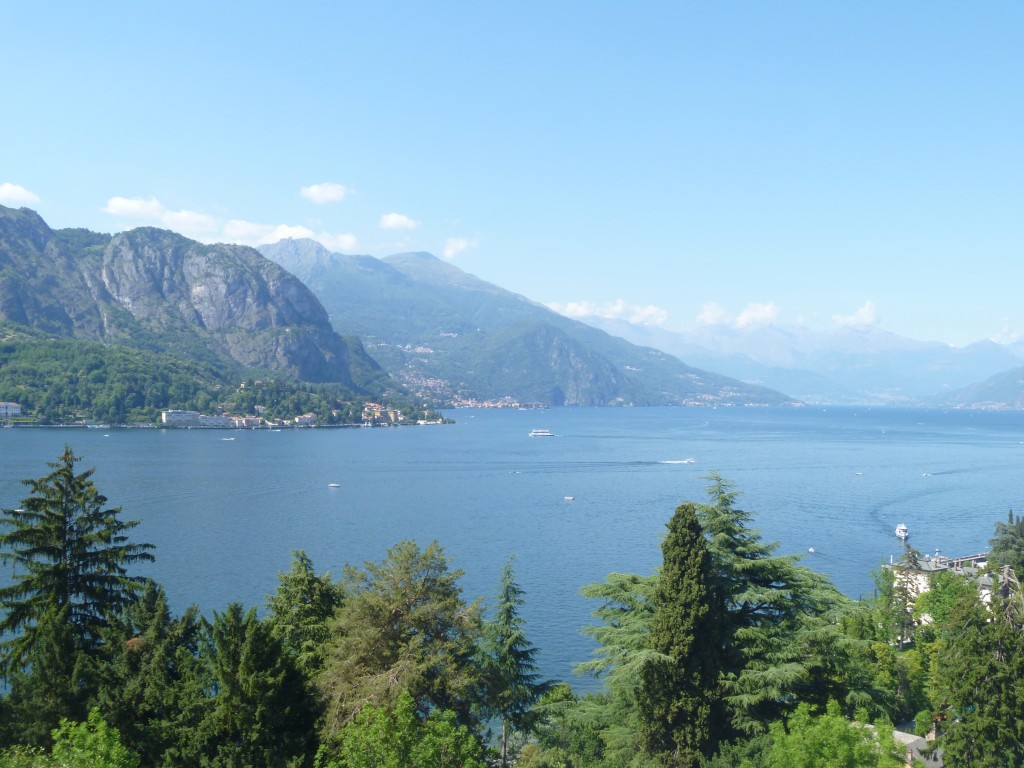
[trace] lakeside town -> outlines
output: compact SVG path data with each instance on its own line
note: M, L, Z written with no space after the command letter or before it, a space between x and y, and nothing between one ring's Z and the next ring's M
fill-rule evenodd
M191 410L173 409L161 411L160 424L137 424L129 425L137 428L236 429L271 429L317 427L363 427L396 426L412 423L419 425L443 423L443 418L410 420L399 409L371 402L363 405L361 419L358 424L324 424L315 412L307 412L288 419L272 419L262 415L250 416L239 416L224 414L209 414ZM20 404L12 402L0 402L0 425L7 427L32 427L40 425L27 421L17 423L13 420L23 417ZM83 419L71 424L47 425L58 427L89 427L106 428L113 425L89 423ZM263 406L255 406L258 413L264 410ZM336 418L339 412L332 412Z

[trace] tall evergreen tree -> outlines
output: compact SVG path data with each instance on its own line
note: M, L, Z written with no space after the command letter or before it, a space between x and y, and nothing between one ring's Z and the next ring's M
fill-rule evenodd
M215 611L204 656L212 674L215 695L202 729L206 746L203 765L260 768L300 764L309 760L315 750L313 742L314 718L309 696L291 657L272 635L267 625L258 619L255 608L245 612L240 603L231 603L222 614Z
M698 517L707 537L712 566L714 587L724 604L723 629L725 691L735 729L748 734L763 732L769 723L791 709L800 700L824 707L831 697L848 705L863 698L846 675L846 659L857 652L861 642L842 635L838 619L850 604L826 577L798 564L798 556L776 556L777 544L763 542L759 532L750 528L751 514L734 506L738 492L716 472L709 475L709 503L698 506Z
M343 591L340 585L332 581L330 574L317 575L309 558L303 551L294 551L292 555L292 564L289 572L278 574L279 584L275 593L268 598L269 615L268 620L272 632L295 657L299 668L308 679L313 679L322 667L324 650L330 635L329 625L334 613L342 603Z
M502 720L501 745L501 760L505 765L508 755L508 738L512 730L522 733L531 731L535 722L530 710L550 686L537 674L536 649L527 639L523 621L518 612L524 603L523 592L515 580L512 563L513 559L509 558L503 566L494 617L484 625L483 648L488 675L488 704Z
M1024 518L1020 515L1016 515L1010 509L1006 523L996 523L994 535L990 542L992 561L1001 566L1007 565L1013 568L1018 578L1024 578Z
M448 560L436 541L422 551L413 541L402 541L390 549L382 563L367 563L364 569L348 569L344 602L331 625L332 636L318 685L326 703L325 736L331 739L344 724L352 721L364 705L392 706L403 691L409 692L422 716L435 709L454 711L461 724L474 724L483 682L478 664L474 664L481 625L479 602L466 606L458 582L462 571L448 571Z
M69 620L70 606L57 607L52 602L34 625L34 642L27 648L23 659L24 667L15 667L9 675L10 689L8 700L11 731L10 735L16 743L46 748L51 742L51 732L64 719L76 721L85 719L91 698L95 691L96 676L92 660L82 649Z
M51 606L64 611L79 649L91 652L97 645L110 617L125 607L140 591L142 580L128 575L126 566L144 560L152 560L151 545L130 543L127 534L138 522L120 520L120 508L105 508L108 499L100 494L91 480L93 469L75 473L76 457L67 445L58 461L49 463L54 471L44 477L22 481L31 488L31 495L16 509L4 510L0 522L5 530L0 535L0 559L14 564L12 583L0 589L0 632L9 637L0 646L0 669L6 673L23 666L31 649L39 638L38 623Z
M689 768L697 766L702 756L711 756L721 734L722 717L719 684L722 647L721 636L722 610L711 580L711 561L693 503L684 503L678 507L668 525L668 532L662 544L663 564L653 599L654 612L650 623L649 646L660 655L644 664L637 696L641 721L641 736L646 750L667 765Z
M946 764L976 768L1021 768L1024 764L1024 686L1024 631L1009 608L1007 600L995 598L990 610L974 595L967 595L956 607L944 637L939 642L934 665L935 675L933 696L937 705L948 705L947 731L942 739Z
M179 619L171 616L163 589L150 581L137 602L124 611L119 621L107 632L100 669L99 704L108 722L119 730L126 746L139 754L145 766L182 762L178 758L189 751L188 746L210 706L208 694L212 681L203 668L199 656L205 624L193 605Z

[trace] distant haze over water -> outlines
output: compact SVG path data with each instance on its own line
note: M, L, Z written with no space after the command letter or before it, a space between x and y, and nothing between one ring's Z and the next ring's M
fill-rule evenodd
M44 476L67 442L95 472L96 486L131 519L142 520L133 537L156 544L156 562L145 571L166 587L176 612L195 602L207 613L234 600L263 606L295 548L306 550L318 570L340 576L343 565L381 559L389 547L403 538L440 542L463 576L464 597L492 601L503 560L515 553L515 571L527 599L523 612L546 675L572 680L571 664L590 658L591 643L578 632L596 606L578 595L580 587L615 571L649 573L660 561L660 536L675 507L683 500L704 501L707 472L717 470L741 492L737 505L753 513L766 541L779 541L781 553L806 553L805 563L829 576L853 598L872 593L871 570L902 551L892 531L900 521L910 526L910 543L925 554L966 555L986 550L996 522L1023 508L1024 413L851 408L567 408L531 411L462 409L446 413L458 422L450 426L280 431L0 429L0 507L14 507L27 493L19 480ZM528 437L534 427L552 430L554 437Z

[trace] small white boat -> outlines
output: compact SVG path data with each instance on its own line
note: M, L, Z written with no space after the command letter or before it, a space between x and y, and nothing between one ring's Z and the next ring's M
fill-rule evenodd
M530 437L550 437L554 436L550 430L546 429L532 429L529 434Z
M341 484L337 483L329 483L328 486L330 488L339 488Z
M574 496L568 495L567 494L564 498L565 501L572 501L574 500Z
M905 524L901 523L896 526L895 532L896 537L903 541L909 538L909 532L908 528Z

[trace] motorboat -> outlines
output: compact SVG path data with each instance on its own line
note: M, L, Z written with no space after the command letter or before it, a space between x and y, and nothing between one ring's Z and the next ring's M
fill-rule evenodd
M896 525L895 532L896 537L903 541L907 540L909 537L909 532L908 527L903 523Z
M529 434L530 437L550 437L554 436L550 430L546 429L532 429Z

